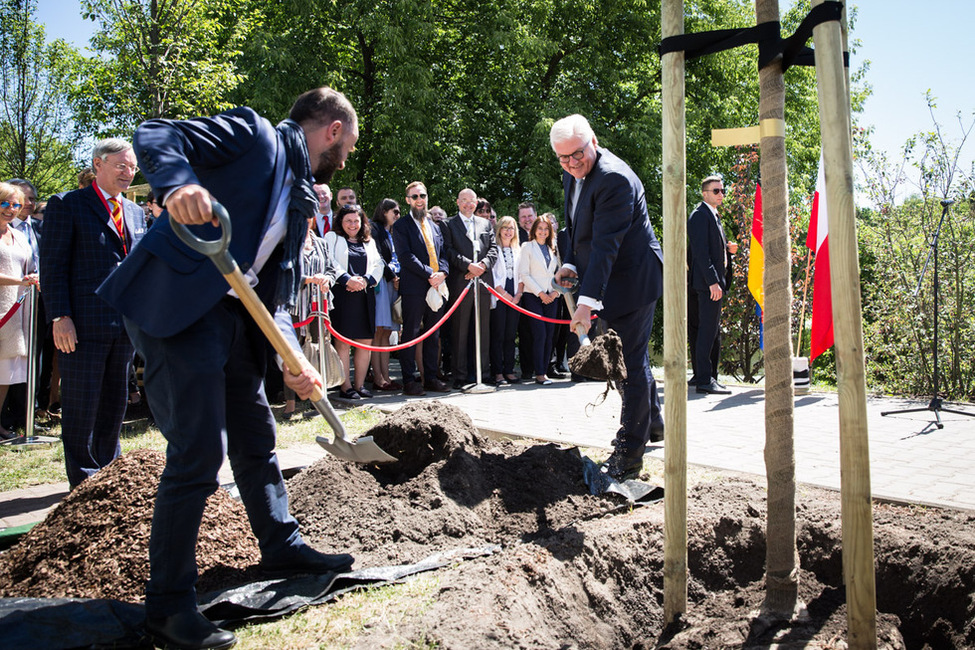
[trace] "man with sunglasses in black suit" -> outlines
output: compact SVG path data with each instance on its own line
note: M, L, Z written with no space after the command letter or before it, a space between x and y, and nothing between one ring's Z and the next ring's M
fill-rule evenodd
M728 288L732 257L732 248L737 249L737 244L727 242L717 209L723 202L725 191L722 178L713 174L702 181L702 202L692 213L688 220L688 266L690 293L688 300L690 305L689 314L697 313L696 335L691 339L693 376L690 382L698 394L730 394L729 390L717 381L717 366L720 353L720 322L723 297Z

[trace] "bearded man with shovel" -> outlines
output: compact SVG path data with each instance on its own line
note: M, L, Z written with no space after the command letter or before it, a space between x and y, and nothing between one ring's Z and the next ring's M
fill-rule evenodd
M157 643L176 648L229 648L237 641L233 633L215 626L197 611L195 546L206 498L218 488L218 470L227 454L262 555L261 567L273 575L340 572L350 569L354 559L348 554L324 555L305 544L289 511L286 489L275 453L275 424L263 388L266 342L261 332L213 263L178 240L172 222L189 225L201 238L214 239L212 198L226 206L233 228L229 251L263 302L276 316L275 323L297 350L297 341L287 312L275 308L293 304L301 281L300 256L309 223L318 203L312 184L329 182L334 172L342 168L358 137L357 113L344 95L330 88L319 88L299 96L288 118L276 127L249 108L238 108L213 117L180 121L150 119L136 130L134 141L140 167L167 212L97 292L124 315L126 327L141 356L146 360L145 383L152 413L168 443L167 462L158 490L150 541L150 575L146 592L147 630ZM284 372L285 383L304 399L323 383L318 373L305 362L300 373Z
M588 121L582 115L571 115L555 122L550 130L550 141L563 170L566 220L570 238L570 245L562 267L555 276L557 282L569 287L569 278L580 278L578 304L571 317L570 330L586 332L589 327L592 310L596 309L621 340L626 379L622 381L621 427L614 441L614 452L601 468L603 472L619 481L639 475L647 442L663 441L664 425L655 381L650 369L648 348L656 302L662 294L662 251L649 220L642 182L627 164L608 150L600 147Z

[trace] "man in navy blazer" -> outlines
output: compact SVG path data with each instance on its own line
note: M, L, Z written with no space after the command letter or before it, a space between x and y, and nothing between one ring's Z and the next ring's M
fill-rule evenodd
M471 279L482 275L493 267L498 257L498 250L490 221L473 213L477 203L476 192L466 187L458 193L457 203L459 212L444 223L441 230L445 241L446 255L451 268L447 283L452 300L456 300ZM468 344L473 319L475 291L473 287L451 317L452 361L453 387L460 388L467 383L479 382L481 378L475 376L478 371L468 358L472 349ZM484 284L480 284L479 307L480 322L476 325L481 330L481 364L487 364L489 360L490 332L490 294Z
M737 245L727 241L717 210L723 201L725 191L721 176L709 176L701 182L703 201L690 215L687 226L688 238L688 261L690 292L688 302L692 305L689 309L689 334L693 333L694 339L690 341L693 350L692 361L693 375L689 383L696 387L696 393L715 394L730 394L731 391L717 381L720 350L720 322L723 297L728 288L731 265L731 249Z
M608 150L600 147L588 121L582 115L572 115L557 121L550 131L551 144L563 169L566 220L570 235L570 246L556 279L566 285L569 278L580 278L576 312L571 317L570 330L590 326L591 312L595 310L621 338L627 379L623 381L621 427L614 441L614 452L601 469L615 479L620 480L639 474L647 442L663 440L663 421L655 382L649 364L649 344L656 302L662 294L662 251L649 220L643 184L629 166Z
M211 197L225 205L234 226L229 251L270 311L295 299L300 278L300 255L308 223L318 203L311 185L330 181L335 170L341 169L358 136L357 115L346 97L328 87L301 94L287 119L276 127L249 108L238 108L216 116L183 121L149 120L135 132L136 151L146 176L166 210L139 246L99 289L99 294L125 316L125 324L145 362L145 383L150 409L168 443L166 466L159 483L149 548L150 572L146 593L147 629L157 641L171 647L230 647L235 635L214 626L197 610L195 546L206 498L218 488L218 470L227 454L262 555L261 568L272 574L342 572L351 567L354 558L346 554L324 555L305 544L289 511L286 489L274 450L276 430L263 385L268 343L210 259L189 249L175 236L171 221L186 224L203 238L215 238ZM299 396L307 397L322 377L308 364L299 376L284 371L284 380ZM290 318L282 308L275 317L280 329L297 349Z
M437 288L445 282L448 274L448 264L441 229L429 215L427 209L427 190L423 183L415 181L406 187L406 199L411 211L394 223L391 232L396 253L401 266L399 294L402 298L403 326L402 336L405 341L410 341L428 332L439 320L445 310L445 305L434 311L425 300L431 287ZM439 354L439 329L423 340L423 385L415 380L416 362L416 346L405 348L400 353L400 361L403 377L404 393L408 395L424 395L426 390L449 392L447 385L437 378ZM429 238L434 254L430 254L425 236Z
M133 349L118 311L100 299L94 291L135 247L146 232L144 212L139 206L123 197L138 170L132 145L124 140L112 138L99 141L92 152L96 181L89 187L54 196L49 200L45 214L44 236L40 241L40 269L41 287L47 321L52 322L54 344L59 352L58 362L61 376L62 436L67 476L72 489L120 454L119 436L126 408L128 371L133 355ZM112 209L120 210L117 224Z

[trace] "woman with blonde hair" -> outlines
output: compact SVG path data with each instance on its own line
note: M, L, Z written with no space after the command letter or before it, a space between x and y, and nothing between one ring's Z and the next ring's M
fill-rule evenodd
M520 315L516 310L492 296L490 327L491 336L490 361L491 372L497 385L520 383L520 379L514 373L515 341ZM498 260L492 268L492 282L496 291L511 302L517 304L521 301L523 287L519 278L520 246L515 218L503 215L498 221L496 231L496 240L499 250Z
M559 294L552 286L552 281L560 263L555 247L555 232L550 220L539 218L532 224L528 241L522 246L519 267L519 277L524 287L523 302L526 309L547 318L556 318ZM533 318L530 323L533 343L533 357L535 372L535 383L542 385L549 385L553 382L545 374L552 352L554 333L554 324Z
M26 237L10 225L25 203L24 193L20 187L9 183L0 183L0 317L8 313L30 286L38 284L38 277L34 269L33 254L30 244ZM26 382L27 376L27 343L29 334L27 330L26 308L19 308L0 329L0 405L4 403L10 385ZM0 425L0 438L11 439L14 435Z

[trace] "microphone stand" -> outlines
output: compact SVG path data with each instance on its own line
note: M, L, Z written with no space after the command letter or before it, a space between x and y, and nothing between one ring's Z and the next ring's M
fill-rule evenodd
M942 228L950 207L955 201L946 199L941 201L943 211L937 228L932 238L928 257L919 277L917 286L914 292L915 297L920 293L922 282L928 267L928 263L933 259L933 368L933 395L927 407L887 411L881 412L881 416L929 411L933 412L935 419L934 423L937 429L945 428L940 416L942 412L975 418L975 414L943 407L943 402L939 395L939 388L940 380L938 358L939 313L938 302L940 289L938 269L938 242Z

